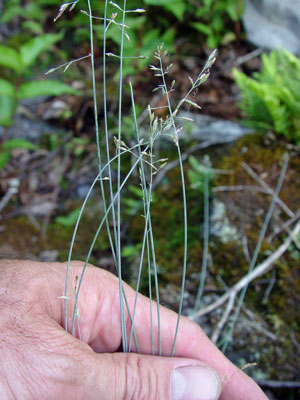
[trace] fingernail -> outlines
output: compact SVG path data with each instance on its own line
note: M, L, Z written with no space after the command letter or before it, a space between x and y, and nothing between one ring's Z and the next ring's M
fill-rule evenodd
M176 368L172 373L171 380L171 400L217 400L220 393L220 381L216 373L209 367L205 365L196 365L192 366L185 366Z

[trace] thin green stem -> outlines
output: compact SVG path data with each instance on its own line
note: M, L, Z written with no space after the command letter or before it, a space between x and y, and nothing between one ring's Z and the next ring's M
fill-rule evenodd
M123 352L128 352L127 343L127 334L126 329L125 316L122 293L123 291L122 275L121 252L121 203L120 194L119 194L117 198L117 247L116 251L117 255L118 275L119 279L120 305L121 316L122 338ZM120 56L120 68L119 91L119 100L118 123L118 136L119 144L121 141L121 135L122 113L122 99L123 77L123 63L124 41L125 26L126 4L126 0L124 0L123 4L122 17L122 31L121 35ZM121 175L121 159L122 158L118 157L117 176L117 192L120 193L120 189ZM120 152L120 148L117 149L118 155Z
M158 336L158 355L160 356L162 355L161 344L161 336L160 309L159 291L158 276L155 250L154 241L151 218L149 218L149 230L150 242L152 261L153 262L154 278L155 292L157 307L156 306L157 312Z
M150 320L151 340L151 349L152 353L150 353L154 356L155 355L154 346L154 340L153 323L153 319L152 300L152 284L151 275L152 277L151 268L151 261L150 252L149 235L149 231L147 234L147 256L148 272L148 276L149 296L149 301L150 307L149 311L150 313Z
M102 168L97 176L94 180L86 196L79 212L79 213L74 229L73 233L69 250L67 265L66 275L65 280L64 303L64 310L65 328L67 331L67 311L68 289L68 282L70 266L72 255L72 253L78 228L84 209L91 194L96 183L100 178L107 167L106 163L103 168ZM116 156L110 160L111 164L116 158L117 160L117 156ZM127 150L122 152L121 155L125 153L130 149ZM138 146L137 145L133 147L133 148Z
M145 175L143 159L141 157L140 165L141 183L143 192L144 212L145 224L144 228L144 232L142 246L140 258L140 262L137 281L133 312L132 321L132 327L130 335L129 346L129 353L131 348L132 335L136 309L139 288L141 277L143 263L144 257L145 246L148 238L148 229L150 214L151 195L152 179L152 170L151 175L149 187L149 192L147 191L147 187ZM137 140L138 143L140 143L140 138L136 115L135 104L132 85L130 82L130 88L132 105L134 122ZM151 322L150 320L151 328L151 334L153 339L152 315L151 311ZM139 145L138 149L139 155L142 156L141 148ZM149 164L151 165L151 161Z
M99 171L101 170L101 154L100 139L98 119L97 101L96 84L95 70L94 59L94 49L93 26L93 21L90 0L86 0L88 1L89 15L90 37L91 58L92 78L93 92L94 114L94 119L96 135L97 153L98 157ZM111 248L114 259L115 257L115 251L111 235L108 218L106 221L106 227ZM107 160L109 171L110 187L112 186L111 175L111 170L109 160L109 151L107 135L107 124L105 131L106 137ZM100 183L103 205L104 213L106 210L106 201L104 188L102 180L100 178ZM106 24L106 8L105 10L104 24ZM104 46L105 48L106 37L104 35ZM106 92L106 86L104 90Z
M96 83L95 73L94 56L94 46L93 29L92 12L91 7L90 0L87 0L88 7L89 11L89 20L90 40L91 60L92 78L93 96L94 116L94 120L96 136L97 153L99 169L101 169L101 159L100 138L99 132L98 115L97 104Z
M103 46L103 100L104 122L105 138L107 161L108 166L109 186L110 200L113 204L113 198L114 196L112 182L112 176L110 159L109 138L108 128L107 107L107 98L106 94L107 90L106 83L106 37L108 26L110 25L111 21L107 25L107 12L108 0L105 0L104 15L104 23ZM115 242L115 246L117 249L117 232L115 211L115 207L111 207L114 236ZM128 314L131 319L127 298L125 292L124 287L122 287L123 296ZM116 255L113 247L111 244L113 258L117 272L118 272L118 263ZM134 327L132 330L134 336L136 347L137 352L140 353L138 342L136 337Z
M197 295L193 313L197 312L200 308L201 299L203 292L206 276L207 270L208 256L209 234L209 175L205 173L204 180L204 219L203 238L204 236L203 243L203 249L202 266L201 273Z
M176 341L178 332L180 318L182 310L183 301L186 275L187 255L187 206L186 199L185 182L183 166L179 142L178 143L178 153L180 169L182 185L183 204L184 224L184 251L183 270L182 275L181 294L179 307L178 311L178 315L175 332L171 355L174 356L175 352Z
M174 132L174 140L177 146L179 162L181 178L182 187L183 205L184 229L184 250L183 267L181 289L181 294L178 312L178 316L175 331L173 344L171 352L171 356L174 356L175 352L176 341L178 332L180 318L182 310L183 301L184 295L185 281L186 275L187 253L187 207L186 198L185 181L183 165L180 147L179 140L177 137L177 131L170 102L167 85L165 80L165 76L161 56L160 59L160 69L162 72L161 76L166 97L168 106L170 118Z
M110 160L109 137L108 129L107 106L107 98L106 94L107 90L106 81L106 47L107 25L107 12L108 0L105 0L104 17L104 23L103 46L103 104L104 120L105 140L106 148L106 152L108 167L109 185L110 201L112 201L113 197L112 176ZM113 227L115 242L115 247L117 247L117 233L116 224L115 209L113 206L112 211L112 215ZM113 256L116 268L118 269L115 251L113 251Z
M83 279L88 262L94 247L103 225L107 217L107 216L121 192L129 178L140 161L140 156L133 165L121 184L119 191L117 191L114 197L113 201L107 208L106 212L103 217L99 225L87 255L83 269L78 284L78 288L76 292L74 306L73 310L72 327L72 335L74 335L75 327L75 321L77 313L77 309L78 299ZM122 299L123 288L123 284L121 287L121 297ZM125 314L123 309L124 317L125 319ZM120 308L120 312L122 312L121 310ZM122 303L123 305L123 300Z

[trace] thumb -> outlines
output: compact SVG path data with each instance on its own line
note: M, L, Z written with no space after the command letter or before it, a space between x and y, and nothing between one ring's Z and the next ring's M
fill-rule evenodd
M97 392L93 398L116 400L123 399L152 400L217 400L221 392L221 382L219 377L213 369L207 365L198 361L190 359L161 357L140 355L132 353L116 353L112 354L94 354L93 371L95 375L93 381L94 388Z

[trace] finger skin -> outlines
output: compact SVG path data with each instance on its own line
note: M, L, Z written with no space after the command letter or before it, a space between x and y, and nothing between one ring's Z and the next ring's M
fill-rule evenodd
M100 357L94 353L113 353L120 349L121 339L119 292L118 280L110 273L91 266L87 270L84 278L79 301L79 311L82 342L72 337L63 330L64 310L62 297L64 290L64 280L66 268L66 264L54 263L43 265L29 261L22 262L18 268L11 268L11 276L9 276L9 266L13 267L13 261L9 261L2 264L7 276L6 296L9 292L11 304L19 304L24 313L19 324L26 330L23 326L35 326L35 330L27 335L32 343L50 333L47 345L43 343L35 347L37 351L45 346L51 346L49 352L51 360L57 367L55 376L49 372L45 379L55 382L55 388L59 387L58 382L64 365L69 363L70 358L73 362L72 366L67 369L73 372L69 378L75 388L73 395L80 396L80 390L78 382L74 382L75 377L81 376L85 382L96 378L97 373L88 366L86 360L96 359L101 363L104 359L104 355ZM180 323L175 356L188 358L201 361L210 365L217 371L223 382L222 400L263 400L267 398L256 384L245 374L234 366L215 346L206 336L198 325L183 317ZM139 296L135 321L135 328L141 350L145 354L151 354L151 345L149 307L149 300L142 296ZM161 306L161 324L162 354L169 357L171 351L177 318L176 314L166 309ZM82 268L82 263L73 263L70 272L70 295L75 281L75 276L80 275ZM125 284L125 291L132 311L135 292ZM157 321L154 317L155 346L157 350ZM37 354L36 369L41 357L41 351ZM127 330L130 331L130 321L127 317ZM71 317L71 307L69 306L68 321ZM80 371L74 375L77 367ZM102 383L98 376L98 384ZM78 359L84 359L79 364ZM105 354L105 358L112 355ZM45 362L50 363L48 358Z

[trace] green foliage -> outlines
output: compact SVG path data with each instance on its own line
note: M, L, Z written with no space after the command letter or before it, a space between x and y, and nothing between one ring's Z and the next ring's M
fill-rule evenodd
M190 26L200 32L205 36L206 43L209 48L214 48L221 44L225 44L235 39L235 34L228 28L229 24L238 22L241 18L244 7L244 0L221 0L217 1L213 0L203 0L196 4L196 2L188 2L185 0L144 0L144 3L151 6L158 6L173 14L179 21L184 21L185 17L188 19L195 18L197 19L189 24Z
M63 94L79 94L79 92L70 86L59 81L55 80L38 80L40 81L35 81L23 83L20 87L18 94L18 99L31 98L46 95L55 96L59 96Z
M244 0L223 0L219 1L203 0L199 5L185 0L128 0L127 7L132 10L143 7L149 11L152 17L147 17L143 14L128 12L126 16L125 24L130 27L126 32L124 44L124 55L123 76L130 75L142 70L148 65L156 48L163 42L170 53L174 53L174 44L176 37L190 35L189 39L195 39L195 30L200 32L206 42L208 47L213 48L220 44L225 44L235 39L232 25L240 20L244 6ZM71 20L59 19L57 22L59 27L72 30L72 40L79 43L89 40L89 34L86 28L88 17L86 6L83 1L84 12L80 11L81 2L72 11L75 15ZM107 14L109 18L116 13L106 32L106 39L111 42L115 54L119 55L121 23L121 13L119 9L110 3ZM94 19L94 29L99 39L104 39L104 30L102 21ZM98 19L102 14L104 6L104 0L93 3L95 11L94 16ZM118 57L111 56L111 62L119 62ZM186 29L187 25L185 21L193 21L189 24L192 30ZM175 17L177 21L173 22Z
M51 50L53 44L62 39L63 34L46 34L35 37L29 40L25 43L17 50L8 46L0 45L0 67L4 67L4 75L7 79L0 78L0 124L4 126L11 125L13 117L20 99L31 98L44 95L53 95L58 96L66 93L71 94L79 94L79 92L71 87L59 81L53 80L38 80L26 82L28 76L30 76L32 67L35 65L40 55L47 51Z
M198 2L188 2L185 0L144 0L144 4L162 8L169 13L172 13L180 23L186 20L192 20L189 25L204 36L206 44L210 48L214 48L221 44L226 44L235 39L235 34L230 26L231 25L240 21L244 8L244 0L221 0L217 1L213 0L203 0ZM160 20L165 18L159 12ZM180 30L181 36L183 32Z
M123 247L122 250L122 257L127 258L127 261L130 262L134 261L134 260L139 254L141 250L141 244L136 244L134 245L128 245Z
M143 191L141 188L130 185L128 189L131 195L131 197L127 197L123 199L123 200L125 207L125 213L128 215L132 216L136 215L139 210L142 210L143 204Z
M45 34L31 39L25 43L17 50L7 46L1 45L0 48L0 66L7 67L13 69L16 73L20 74L28 68L33 66L39 56L44 52L50 50L52 45L62 39L63 33L57 34Z
M125 57L123 61L123 76L131 75L143 69L148 66L149 62L152 58L154 51L163 41L171 53L174 51L175 30L171 27L162 32L162 29L158 27L151 27L147 28L148 23L147 19L143 15L135 16L126 16L125 24L131 28L127 30L124 40L124 53ZM121 43L120 33L121 15L114 18L116 23L112 23L107 30L106 37L109 40L119 47L120 47ZM95 29L100 38L103 39L104 36L103 25L99 24ZM120 59L114 57L110 52L111 60L114 58L118 64ZM116 12L116 10L112 8L112 12ZM117 50L115 54L119 54Z
M63 38L63 32L58 34L46 34L35 37L31 39L20 47L21 65L21 70L33 65L40 54L51 49L51 46Z
M79 208L78 208L74 210L67 215L65 216L60 216L56 217L55 222L62 226L66 228L73 227L77 221L80 210Z
M299 243L300 239L300 234L298 234L296 238L297 241L296 241L289 246L288 250L290 254L290 256L293 260L298 261L300 260L300 251L299 247L296 246L295 243Z
M198 22L191 22L190 25L197 30L206 36L206 42L209 48L214 48L221 44L226 44L235 39L235 35L233 31L228 28L228 24L238 22L241 18L244 7L244 0L221 0L217 1L213 0L203 0L201 5L195 12L195 16Z
M43 136L44 142L41 147L46 149L46 150L51 152L58 148L58 147L62 146L67 149L71 154L74 158L80 157L86 152L90 143L90 139L87 137L75 137L71 134L67 134L55 133L52 132L51 134Z
M13 69L15 72L19 73L22 67L22 61L21 57L17 51L11 48L1 45L0 46L0 65Z
M4 167L10 159L12 150L20 148L23 149L31 150L35 150L36 146L31 142L25 139L19 138L15 138L17 139L12 139L7 141L0 146L0 169Z
M57 0L43 0L27 1L24 5L24 1L20 0L8 0L5 2L4 11L2 15L1 14L0 23L5 24L14 21L18 18L21 19L20 27L24 30L33 34L43 34L43 24L46 14L44 8L50 6L57 6Z
M149 63L149 61L158 45L164 42L171 52L174 50L175 29L167 24L167 28L162 27L161 24L152 25L142 12L127 12L125 22L126 26L123 47L124 45L123 74L124 76L133 74L137 71L143 70ZM61 18L62 14L70 11L72 3L64 3L71 5L64 9L63 13L58 13L57 23L59 27L72 31L72 42L79 43L83 47L82 42L89 42L89 32L86 28L89 16L87 6L85 2L79 2L79 6L72 9L73 17L71 20ZM118 56L121 43L121 31L122 21L121 2L109 2L107 12L107 18L112 18L107 24L107 29L105 33L108 46L114 52L109 54L111 63L115 61L119 65L119 60ZM105 0L100 1L91 1L92 8L95 10L93 14L94 18L93 23L93 28L96 34L99 47L104 37L104 29L102 17ZM141 10L142 1L138 0L128 0L127 7L132 10L136 9Z
M188 157L188 161L192 169L188 169L188 176L191 186L191 188L195 189L201 192L202 194L204 191L204 184L206 179L213 179L215 176L215 172L212 168L211 170L211 165L208 157L206 156L203 162L201 163L193 156Z
M172 13L176 16L178 20L182 20L186 11L188 6L186 1L184 0L144 0L144 4L155 6L159 6L164 8L168 11Z
M198 3L184 0L127 0L127 8L131 10L143 7L149 11L150 18L146 18L144 14L139 14L130 12L126 13L126 25L130 27L126 32L129 39L125 38L124 48L125 54L123 75L131 75L146 68L155 50L160 43L164 42L170 53L174 53L174 46L175 38L190 35L189 39L195 39L195 30L201 33L196 36L203 37L208 47L213 48L220 44L225 44L234 39L235 35L232 30L232 24L240 20L243 8L244 0L202 0ZM14 0L5 2L5 10L0 19L1 23L16 22L25 33L43 35L43 26L48 15L57 15L58 0ZM65 50L69 59L73 58L72 50L74 43L80 43L80 47L85 47L83 42L89 42L89 33L86 27L88 19L86 2L80 1L77 7L72 8L72 2L63 4L70 6L65 9L66 13L72 12L72 18L58 18L57 26L67 32L72 31L72 35L65 34L65 39L59 47ZM106 33L108 39L114 46L110 46L117 55L120 44L120 32L121 12L113 4L109 4L107 15L109 19L114 13L118 14L114 17L115 23L111 23ZM105 0L92 0L91 4L95 17L101 17L104 7ZM102 21L94 19L94 28L98 39L103 39L104 31ZM186 29L186 20L192 29ZM176 20L176 29L174 25L174 16ZM110 60L118 62L118 58ZM34 43L35 49L38 43Z
M236 82L241 90L241 98L240 107L244 114L247 120L245 121L247 125L263 131L272 130L277 136L283 136L300 145L300 84L299 80L300 76L300 59L296 57L286 50L272 51L269 55L262 55L262 69L259 73L254 73L252 78L237 70L233 71Z
M66 145L66 146L72 153L76 157L80 157L87 149L88 144L90 143L90 139L89 138L81 137L72 137L68 142Z

